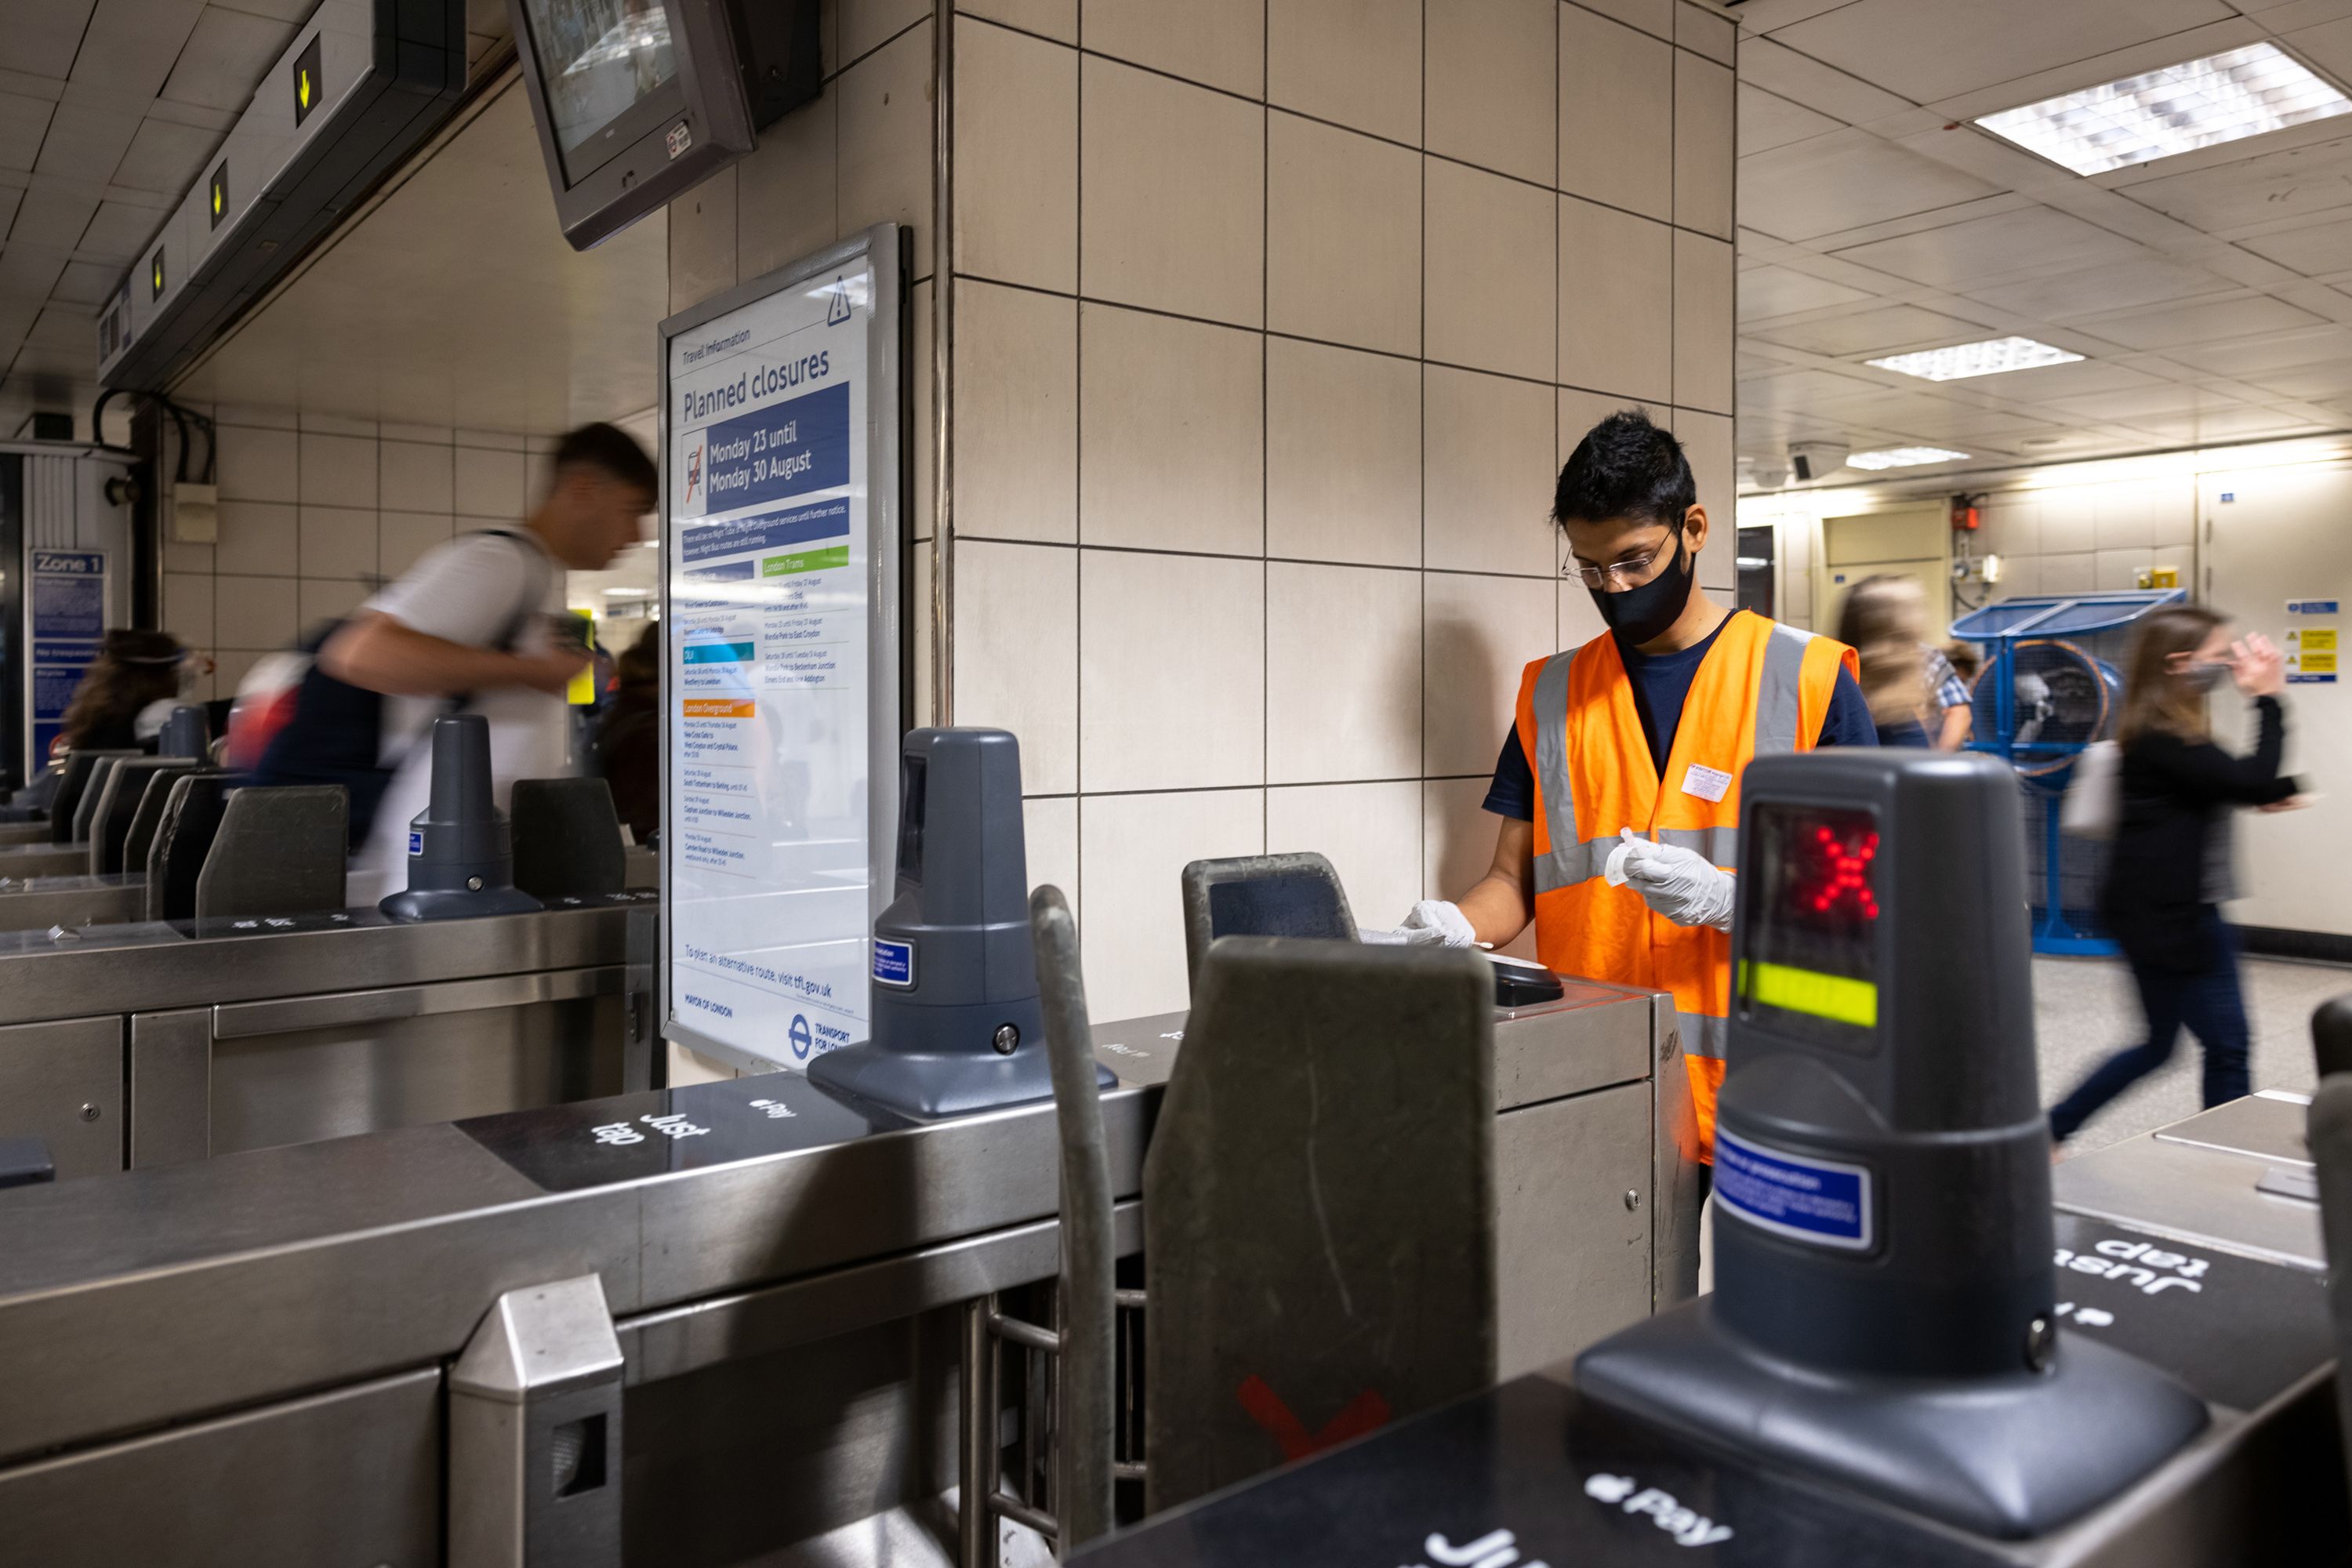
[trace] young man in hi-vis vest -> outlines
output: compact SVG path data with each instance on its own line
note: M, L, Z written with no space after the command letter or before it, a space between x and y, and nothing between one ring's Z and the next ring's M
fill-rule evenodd
M1723 1077L1741 773L1751 757L1827 745L1874 745L1874 724L1856 679L1856 655L1843 645L1717 603L1696 584L1696 562L1711 528L1680 443L1633 409L1601 421L1580 442L1559 477L1552 516L1571 551L1567 568L1590 589L1608 630L1584 645L1528 664L1485 808L1503 818L1491 869L1456 902L1422 901L1405 922L1423 942L1507 944L1534 919L1539 961L1559 973L1670 991L1675 997L1701 1158L1711 1163L1717 1091Z

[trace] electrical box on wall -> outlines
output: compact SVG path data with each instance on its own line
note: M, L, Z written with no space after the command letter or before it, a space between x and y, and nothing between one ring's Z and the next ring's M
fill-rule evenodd
M216 485L205 483L178 482L170 490L170 535L174 543L214 544L218 537Z
M190 362L442 121L467 82L466 0L320 0L235 123L216 157L184 195L105 304L96 324L100 382L109 388L159 388Z

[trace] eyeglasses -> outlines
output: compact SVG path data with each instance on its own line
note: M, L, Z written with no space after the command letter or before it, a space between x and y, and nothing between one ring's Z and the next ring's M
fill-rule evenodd
M1562 575L1575 577L1591 590L1618 590L1635 585L1645 580L1653 565L1670 550L1679 547L1683 525L1678 520L1665 539L1646 556L1601 566L1578 565L1572 558L1562 566Z

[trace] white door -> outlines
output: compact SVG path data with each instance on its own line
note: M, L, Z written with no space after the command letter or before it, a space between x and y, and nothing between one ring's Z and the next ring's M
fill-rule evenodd
M2332 668L2303 670L2305 639L2314 644L2312 664L2333 666L2339 615L2289 612L2291 604L2352 604L2352 464L2325 463L2211 473L2200 477L2200 520L2205 541L2202 601L2235 620L2242 630L2266 634L2297 660L2285 699L2288 764L2318 798L2310 809L2276 815L2241 811L2237 819L2239 885L2247 896L2231 910L2234 921L2248 925L2352 935L2352 897L2346 892L2343 869L2352 859L2352 697ZM2236 752L2252 744L2251 706L2226 689L2212 700L2215 738Z
M1875 512L1823 518L1820 579L1813 596L1815 629L1835 636L1848 587L1866 577L1882 574L1911 577L1920 583L1926 600L1928 640L1939 643L1950 619L1949 512L1944 502L1936 501Z

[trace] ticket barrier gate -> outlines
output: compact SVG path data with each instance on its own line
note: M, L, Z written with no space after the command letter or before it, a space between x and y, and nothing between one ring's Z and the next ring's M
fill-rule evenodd
M63 1178L611 1094L656 1083L654 982L657 895L624 890L618 830L596 781L551 781L549 817L572 843L593 841L601 804L611 851L597 867L546 852L534 870L543 907L515 914L411 924L343 904L344 805L339 787L233 788L226 774L183 773L171 781L170 805L153 824L148 874L135 882L148 910L170 916L0 933L0 1135L47 1139Z
M1050 1101L918 1125L778 1074L415 1127L0 1194L0 1563L128 1561L314 1563L464 1563L458 1523L534 1506L511 1487L554 1471L462 1458L514 1449L465 1437L486 1405L562 1447L565 1501L623 1487L617 1540L503 1562L735 1563L793 1549L810 1561L942 1564L959 1560L958 1475L994 1471L1002 1499L970 1513L1006 1562L1043 1562L1036 1524L1087 1528L1070 1481L1038 1481L1086 1456L1048 1451L1046 1402L1101 1411L1038 1364L1081 1332L1055 1306L1063 1130ZM1164 1031L1111 1024L1090 1031L1094 1059L1130 1076L1102 1095L1096 1167L1113 1252L1139 1252L1144 1149L1168 1071ZM1493 1018L1496 1042L1531 1041L1507 1077L1649 1053L1656 998L1599 991L1536 1018ZM480 929L549 916L403 926L398 937L478 948ZM572 1373L545 1390L516 1372L535 1342ZM256 940L310 943L310 965L335 963L325 943L374 933L299 931ZM1397 1035L1374 1047L1396 1060L1425 1042ZM1501 1122L1483 1110L1466 1121L1499 1140ZM1268 1194L1311 1217L1307 1193Z
M1105 1567L1309 1561L1441 1563L1734 1562L1759 1568L1836 1560L1914 1564L2169 1565L2347 1562L2352 1536L2331 1388L2336 1352L2296 1097L2260 1096L2060 1166L2053 1196L2024 1040L2023 936L2008 781L1972 762L1850 755L1758 761L1743 781L1743 866L1729 1064L1717 1121L1716 1293L1624 1330L1577 1357L1080 1553ZM1827 1329L1831 1357L2006 1350L1983 1366L1889 1373L1813 1360L1801 1335ZM1948 942L1985 953L2000 984L1943 990L1919 957ZM2094 1393L2068 1408L2040 1398L2042 1430L1983 1439L2005 1409L2070 1384ZM2336 1096L2335 1142L2352 1165L2352 1092ZM1933 931L1898 918L1932 897L1942 924ZM1909 1312L1864 1311L1898 1290ZM1941 1331L1956 1306L1969 1306L1965 1332ZM1961 1167L1958 1182L1924 1180L1938 1163Z

